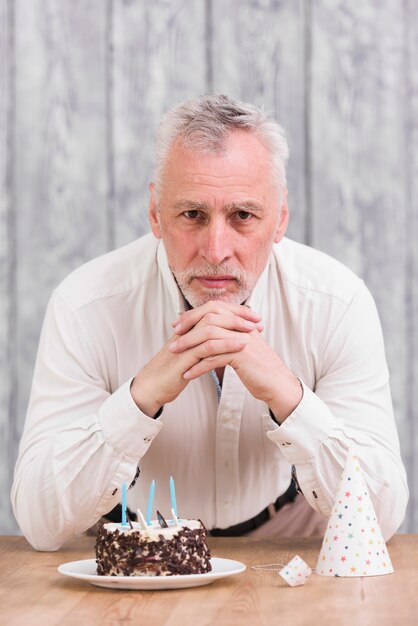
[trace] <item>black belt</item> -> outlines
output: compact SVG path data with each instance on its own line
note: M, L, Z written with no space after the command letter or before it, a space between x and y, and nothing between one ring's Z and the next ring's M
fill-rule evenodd
M273 507L275 512L279 511L284 505L294 501L297 495L296 487L292 479L291 484L284 494L278 497L276 501L271 505L262 510L259 514L248 520L224 529L216 528L209 531L209 534L214 537L221 536L229 537L234 536L240 536L258 528L271 518L271 507Z

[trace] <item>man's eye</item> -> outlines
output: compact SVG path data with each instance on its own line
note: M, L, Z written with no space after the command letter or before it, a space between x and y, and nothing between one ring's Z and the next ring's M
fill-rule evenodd
M198 216L199 218L199 211L197 210L188 210L183 213L185 217L189 218L190 219L196 219Z
M247 221L252 217L252 213L242 210L237 213L238 217L241 221Z

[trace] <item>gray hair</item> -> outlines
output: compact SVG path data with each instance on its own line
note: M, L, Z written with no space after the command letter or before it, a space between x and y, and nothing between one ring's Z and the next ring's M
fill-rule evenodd
M278 190L282 191L287 187L285 166L288 156L288 147L284 132L280 125L273 119L267 116L263 109L251 104L241 102L224 95L206 95L194 100L187 101L168 111L162 118L157 134L156 164L154 178L157 194L162 182L169 151L174 141L179 138L185 148L208 153L213 152L223 153L229 133L235 130L242 130L254 134L271 153L274 182L278 185Z

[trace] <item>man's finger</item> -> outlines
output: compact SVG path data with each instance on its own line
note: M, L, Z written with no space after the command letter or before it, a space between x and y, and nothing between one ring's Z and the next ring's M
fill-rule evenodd
M226 329L218 326L207 326L196 327L184 335L175 337L175 340L171 342L168 346L169 351L175 353L181 353L192 349L198 346L204 346L208 341L224 340L222 341L230 340L245 341L245 336L251 331L249 330L244 333L238 331Z
M176 334L184 334L199 323L205 317L214 315L227 317L235 316L245 321L257 324L261 322L261 315L246 306L233 304L220 301L211 301L202 306L183 313L173 324Z
M190 380L197 378L210 371L217 368L222 368L229 364L239 350L235 350L228 353L220 354L209 357L202 359L183 374L183 378L189 381ZM242 350L245 346L242 346L241 349Z
M237 333L248 333L256 330L261 333L264 327L261 323L256 323L234 316L224 317L218 316L209 320L209 315L202 321L187 332L183 334L179 332L174 335L173 340L168 345L168 349L172 352L181 352L212 338L221 338L227 336L226 333L236 334Z

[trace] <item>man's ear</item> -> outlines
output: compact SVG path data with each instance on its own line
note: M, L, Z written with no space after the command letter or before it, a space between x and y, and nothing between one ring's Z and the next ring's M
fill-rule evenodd
M149 185L150 198L148 210L148 215L151 227L152 232L157 239L161 239L161 231L159 215L158 204L156 198L155 184L151 182Z
M274 239L274 243L279 243L284 236L287 228L289 217L289 213L287 200L288 196L288 191L289 190L285 189L283 194L283 198L281 204L279 219L277 225Z

